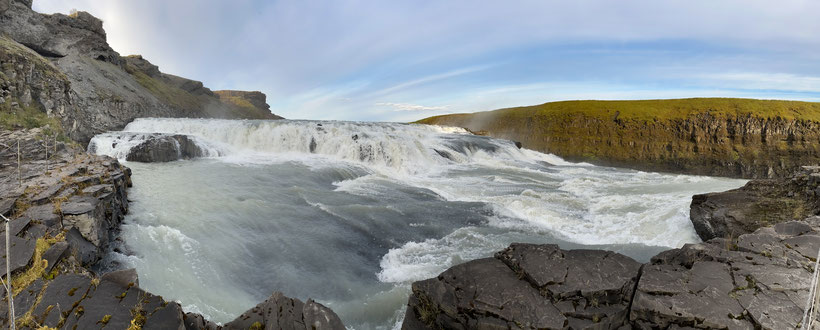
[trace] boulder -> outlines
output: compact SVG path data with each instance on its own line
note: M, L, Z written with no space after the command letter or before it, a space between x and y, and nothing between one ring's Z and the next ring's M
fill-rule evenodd
M128 287L133 286L139 286L139 281L137 272L135 268L126 269L115 271L104 274L101 278L101 280L114 282L122 286Z
M223 329L247 329L251 328L268 329L345 329L341 321L333 311L322 305L311 300L304 303L298 299L290 298L279 292L275 292L268 299L247 311L232 321L224 325Z
M184 318L186 330L216 330L221 328L218 325L205 319L202 315L195 313L189 313L191 312L185 314Z
M715 238L735 238L740 235L753 232L759 228L774 225L778 223L802 219L820 213L820 193L819 195L820 180L812 167L808 167L788 178L780 179L761 179L749 181L746 185L740 188L723 192L694 195L690 207L690 218L698 235L705 241Z
M447 328L516 327L558 329L569 327L578 329L595 328L616 328L627 323L629 305L641 265L628 257L613 252L586 250L565 251L553 245L512 244L509 248L496 253L495 258L480 259L453 267L434 279L413 283L413 291L404 322L403 329L428 328Z
M185 135L167 135L155 134L145 141L134 147L129 150L126 160L140 162L164 162L201 157L206 153L192 140L194 139Z

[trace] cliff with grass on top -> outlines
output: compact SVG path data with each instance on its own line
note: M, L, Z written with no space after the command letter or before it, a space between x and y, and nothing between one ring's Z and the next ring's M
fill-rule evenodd
M787 176L804 165L818 164L820 160L820 103L789 101L722 98L694 98L689 99L623 101L568 101L474 113L437 116L423 119L417 123L463 127L474 132L521 142L523 147L560 156L568 160L654 171L746 178L770 178Z
M75 141L85 144L96 134L106 131L120 129L137 117L172 117L250 119L278 119L282 118L271 113L263 94L252 99L261 101L239 103L221 98L200 82L160 72L159 68L138 55L122 56L111 48L107 42L102 21L85 12L75 12L69 15L57 14L48 15L35 12L31 9L32 2L24 0L0 0L0 124L7 129L42 127L48 123L53 128L60 127L61 133Z

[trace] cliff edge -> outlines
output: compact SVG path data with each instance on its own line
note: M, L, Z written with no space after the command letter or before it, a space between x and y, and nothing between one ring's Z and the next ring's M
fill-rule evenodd
M788 101L720 98L696 98L690 99L624 101L569 101L467 114L444 115L422 119L417 123L463 127L474 132L522 142L523 147L557 155L568 160L653 171L746 178L767 178L786 177L804 165L820 164L820 103Z
M250 119L282 119L270 112L263 93L255 92L254 102L237 103L227 102L200 82L160 72L158 67L138 55L122 57L108 45L101 20L85 12L75 12L70 15L56 14L50 15L38 13L31 9L31 0L0 0L0 113L7 123L16 121L12 117L27 118L39 113L58 120L65 134L73 140L85 144L96 134L106 131L120 129L137 117L172 117ZM17 125L30 128L34 125Z

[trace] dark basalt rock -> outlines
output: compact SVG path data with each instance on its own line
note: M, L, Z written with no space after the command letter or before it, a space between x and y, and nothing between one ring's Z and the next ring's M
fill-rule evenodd
M496 254L495 258L481 259L453 267L434 279L413 283L413 297L410 301L403 329L426 328L445 328L514 327L553 329L574 328L617 328L627 320L629 304L641 265L630 258L612 252L585 250L564 251L553 245L515 244Z
M184 319L186 330L217 330L221 328L216 324L205 319L202 315L194 313L187 313L184 315Z
M59 319L59 315L68 315L85 298L87 293L91 287L91 278L86 276L70 274L56 277L53 281L51 281L42 296L41 302L34 310L34 314L43 319L45 326L56 327Z
M820 217L811 217L803 220L783 223L773 227L765 227L731 240L717 239L663 252L653 257L649 264L643 265L613 252L580 250L564 251L553 245L514 244L490 258L477 260L452 267L436 278L414 283L402 329L534 328L607 329L684 329L699 328L722 329L793 329L799 326L808 296L815 259L820 248Z
M189 137L185 135L154 135L154 136L131 149L126 157L126 160L140 162L165 162L202 157L204 154L203 150Z
M695 195L690 206L690 218L700 238L704 240L715 238L727 238L753 232L759 228L783 222L802 219L820 212L820 168L812 167L803 167L801 171L786 179L772 179L752 180L741 188L723 192Z
M11 261L9 267L12 273L24 268L27 267L33 255L35 247L35 240L31 239L25 239L15 236L10 236ZM5 235L0 235L0 257L3 261L3 265L0 269L0 276L5 276L6 272L5 261L7 257L6 248L6 240Z
M57 226L61 223L61 219L60 215L55 213L55 208L53 204L50 203L41 205L33 206L27 209L23 214L23 216L32 220L38 221L43 224L49 227Z
M25 217L21 217L10 221L9 225L10 231L10 236L16 236L26 228L30 223L30 219ZM2 236L4 240L5 224L0 220L0 233L4 234ZM0 248L5 249L5 244Z
M67 253L69 246L68 242L62 241L54 244L43 254L42 258L47 261L47 265L43 272L48 275L54 267Z
M154 329L159 330L171 329L182 330L186 329L184 321L184 317L182 309L179 304L175 302L171 302L165 306L159 308L151 313L142 329L146 330L150 330Z
M110 272L105 274L100 278L103 280L113 282L125 287L135 286L139 286L139 281L137 271L133 268Z
M65 235L67 244L69 243L69 248L72 253L76 255L80 262L84 265L92 265L98 261L101 257L100 255L101 251L95 246L83 237L77 228L71 228Z
M225 325L223 329L247 329L260 326L265 329L345 329L337 315L333 311L322 305L311 300L304 303L298 299L288 298L278 291L269 298Z

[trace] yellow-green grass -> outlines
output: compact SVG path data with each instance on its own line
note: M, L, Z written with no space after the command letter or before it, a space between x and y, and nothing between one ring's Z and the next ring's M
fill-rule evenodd
M606 165L630 167L645 170L752 178L787 175L799 166L820 163L820 103L793 101L724 98L695 98L689 99L622 101L569 101L467 114L444 115L422 119L416 123L463 127L476 132L482 131L491 136L518 141L526 148L555 154L570 160L591 162Z
M501 109L489 112L483 112L472 114L460 114L436 116L419 120L418 123L435 123L447 118L456 119L460 117L492 114L496 120L517 119L522 117L543 116L554 117L581 114L586 117L610 120L615 118L623 120L654 121L685 119L697 114L708 113L713 116L724 118L729 116L736 117L751 115L764 118L776 118L820 121L820 103L796 101L729 98L690 98L684 99L609 101L588 100L552 102L539 105Z

